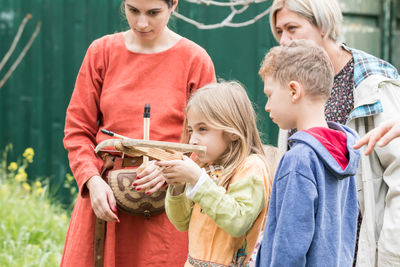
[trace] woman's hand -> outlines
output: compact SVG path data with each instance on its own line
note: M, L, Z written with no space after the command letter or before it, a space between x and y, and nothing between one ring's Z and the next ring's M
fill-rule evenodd
M356 143L352 148L358 149L362 146L367 144L367 148L364 155L369 155L374 148L376 144L380 147L387 145L391 140L400 136L400 117L390 120L384 122L374 129L369 132Z
M155 163L159 166L164 167L163 171L162 171L165 178L168 184L181 185L185 183L190 183L191 185L195 185L201 175L202 171L200 167L192 160L184 155L183 160L162 161Z
M132 185L136 186L136 190L139 191L145 191L147 195L155 192L159 190L165 183L165 179L160 169L156 164L155 166L155 161L150 161L150 162L146 168L142 165L137 169L137 178Z
M113 193L109 185L99 176L93 176L88 180L86 184L90 195L91 205L97 218L110 222L120 222L117 216L114 212L118 211L117 210L116 205L116 201Z

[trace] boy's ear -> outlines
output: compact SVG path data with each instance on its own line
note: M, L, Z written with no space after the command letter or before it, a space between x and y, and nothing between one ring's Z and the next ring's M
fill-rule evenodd
M176 8L178 4L178 0L174 0L173 2L172 11L173 12Z
M297 81L290 81L289 84L289 88L292 100L292 103L296 103L301 99L304 94L304 89L302 85L302 84Z

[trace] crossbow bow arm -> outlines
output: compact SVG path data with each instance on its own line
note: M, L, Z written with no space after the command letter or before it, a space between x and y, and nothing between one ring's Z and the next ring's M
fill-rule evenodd
M95 152L97 153L102 149L106 147L114 147L122 141L124 139L108 139L99 143L95 148Z
M96 146L95 151L97 154L102 148L109 147L114 147L118 148L121 143L125 147L129 148L142 147L153 148L157 148L167 150L185 152L194 152L200 154L206 154L206 147L204 146L193 145L177 143L171 142L157 141L137 139L129 139L108 139L103 141Z

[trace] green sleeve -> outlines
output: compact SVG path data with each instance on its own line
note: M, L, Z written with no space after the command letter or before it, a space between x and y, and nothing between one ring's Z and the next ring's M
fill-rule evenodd
M191 216L192 208L192 201L186 197L186 186L185 191L181 194L177 196L173 196L171 193L173 186L169 186L167 192L165 203L165 207L166 213L171 223L175 226L177 230L182 231L187 231L188 229Z
M266 200L266 194L263 179L255 176L250 176L250 177L238 180L229 186L228 195L224 188L215 184L211 179L207 179L199 188L194 196L193 201L199 204L203 211L213 219L219 227L229 234L236 237L242 236L244 234L249 230L260 213L265 206Z

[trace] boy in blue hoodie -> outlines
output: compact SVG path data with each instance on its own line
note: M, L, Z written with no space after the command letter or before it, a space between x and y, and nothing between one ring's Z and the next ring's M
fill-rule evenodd
M266 56L259 73L265 84L264 91L268 99L265 109L269 114L271 119L283 129L297 128L297 132L288 139L290 150L281 158L273 185L264 235L257 257L256 266L352 266L355 246L358 210L356 188L354 176L358 168L360 153L352 148L357 138L356 133L348 127L325 120L324 105L330 94L333 82L333 67L327 54L321 48L311 41L301 40L294 40L283 46L273 48Z

